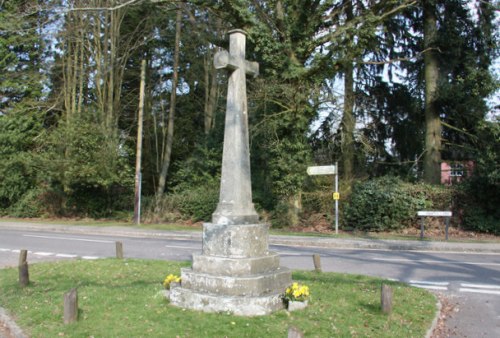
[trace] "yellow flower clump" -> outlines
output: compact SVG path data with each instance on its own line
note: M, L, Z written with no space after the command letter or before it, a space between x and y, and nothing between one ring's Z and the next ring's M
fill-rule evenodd
M178 276L173 274L169 274L164 280L163 282L163 286L168 289L170 288L170 285L172 282L179 283L181 282L181 277Z
M285 298L291 301L306 301L310 294L309 287L305 285L301 285L295 282L285 290Z

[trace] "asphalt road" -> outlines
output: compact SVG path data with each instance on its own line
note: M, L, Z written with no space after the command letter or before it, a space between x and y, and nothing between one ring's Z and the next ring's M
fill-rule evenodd
M455 305L455 311L447 323L449 330L448 335L452 337L500 337L500 253L457 253L348 249L305 247L299 242L295 245L271 245L270 250L280 252L282 265L295 269L314 269L312 254L320 254L323 271L327 271L369 275L402 281L418 287L422 287L447 296ZM120 240L123 244L125 257L176 260L190 260L192 254L201 252L201 240L193 239L138 238L103 235L91 235L25 230L12 230L0 229L0 267L17 266L20 248L29 250L28 260L30 264L43 261L61 259L95 259L115 256L115 242Z

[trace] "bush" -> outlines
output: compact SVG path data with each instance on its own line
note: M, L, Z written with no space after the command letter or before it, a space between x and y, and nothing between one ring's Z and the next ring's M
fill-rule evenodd
M425 184L411 184L394 177L382 177L375 179L358 183L354 185L351 197L345 208L344 214L344 218L348 226L361 230L368 231L383 231L398 230L410 226L415 223L417 211L432 208L445 210L449 210L452 198L452 190L445 187L424 185Z
M212 183L198 186L188 190L181 190L165 195L160 202L158 210L154 210L156 207L153 200L149 207L149 211L145 218L154 221L168 221L185 220L189 219L193 221L209 221L217 206L219 195L219 186Z
M19 200L8 209L9 216L20 217L38 217L42 216L47 213L42 198L43 192L38 189L33 189L27 191Z
M500 205L500 187L498 183L485 177L479 177L475 176L465 181L458 186L457 193L455 200L457 213L462 216L462 227L467 230L490 233L500 235L500 208L497 207Z

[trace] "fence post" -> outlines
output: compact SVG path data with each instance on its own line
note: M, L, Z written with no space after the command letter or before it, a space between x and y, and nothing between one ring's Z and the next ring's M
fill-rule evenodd
M321 260L320 255L316 254L313 255L313 260L316 272L322 272L321 264Z
M123 254L123 243L119 241L117 241L116 244L116 258L121 259L123 259L124 255Z
M78 295L77 290L78 289L74 288L67 292L64 296L64 324L69 324L77 321L78 319Z
M27 250L24 249L20 251L19 264L18 268L19 272L19 283L21 287L25 287L29 285L29 273L27 259Z
M383 284L381 288L381 308L383 313L388 314L392 312L392 305L393 291L391 287L387 285Z

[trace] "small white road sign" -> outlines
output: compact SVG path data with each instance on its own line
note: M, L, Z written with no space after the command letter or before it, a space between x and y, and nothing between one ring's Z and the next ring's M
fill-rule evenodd
M316 166L308 167L307 170L307 174L310 175L333 175L337 174L337 169L335 165L332 165L328 166Z

